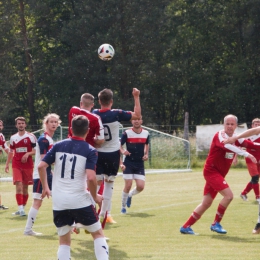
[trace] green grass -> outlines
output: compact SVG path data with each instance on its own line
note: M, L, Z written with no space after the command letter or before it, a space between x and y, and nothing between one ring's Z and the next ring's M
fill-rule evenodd
M214 218L217 206L221 198L219 194L212 206L193 227L198 236L183 235L179 233L179 228L186 220L202 198L202 193L204 182L201 170L186 173L156 174L147 175L145 190L140 194L133 197L132 206L128 211L127 215L120 215L121 197L123 182L121 175L117 178L114 189L112 211L113 216L117 224L106 225L105 235L110 238L109 244L110 248L110 260L124 260L131 259L142 260L146 259L153 260L209 260L228 260L241 259L246 260L259 259L259 244L260 236L251 234L256 223L258 215L258 206L255 202L253 193L249 193L249 201L245 202L240 199L239 194L251 177L246 170L232 169L228 175L227 180L234 194L234 199L227 210L222 223L223 227L229 232L225 235L221 235L211 232L209 228ZM56 260L56 254L58 246L58 237L52 221L51 199L45 199L42 207L39 212L34 229L38 232L44 232L42 237L27 237L23 235L26 218L12 216L11 213L17 210L15 199L15 188L12 183L0 182L0 188L3 204L9 206L9 210L0 211L1 226L0 235L1 254L0 259L5 260L21 259L32 260ZM72 234L72 260L80 259L94 260L93 242L90 236L82 232L78 235ZM26 211L28 212L31 202L31 196Z

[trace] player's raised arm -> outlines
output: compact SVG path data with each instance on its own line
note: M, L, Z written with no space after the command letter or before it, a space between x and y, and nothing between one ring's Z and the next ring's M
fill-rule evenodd
M258 127L252 128L247 130L240 134L236 136L230 137L224 141L224 144L233 143L237 140L243 138L247 138L253 135L255 135L260 134L260 126Z
M132 119L137 119L141 118L141 112L140 97L140 92L137 88L133 88L132 94L134 98L134 112L132 112L132 118L130 119L134 120Z

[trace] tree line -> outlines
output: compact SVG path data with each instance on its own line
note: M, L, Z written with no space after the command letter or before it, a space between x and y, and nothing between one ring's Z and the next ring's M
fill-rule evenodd
M260 117L260 108L258 98L260 91L260 0L177 0L173 1L165 0L100 1L88 0L44 0L40 1L28 0L0 0L0 108L1 118L6 124L13 125L15 116L25 116L31 126L39 125L44 115L49 112L54 112L60 115L63 123L67 124L67 115L71 106L78 105L82 93L88 92L97 97L98 92L104 88L111 88L114 92L114 108L121 108L125 110L133 110L132 87L140 88L143 119L145 124L155 128L159 125L167 132L172 132L174 125L183 125L185 112L189 112L189 123L193 125L219 123L227 113L232 113L238 116L240 122L247 122L256 117ZM115 49L115 56L111 61L105 62L98 59L97 48L104 43L110 43ZM97 100L94 107L99 107Z

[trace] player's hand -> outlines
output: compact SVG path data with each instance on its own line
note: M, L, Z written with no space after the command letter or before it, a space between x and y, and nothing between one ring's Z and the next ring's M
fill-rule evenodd
M127 167L123 164L121 164L120 167L123 172L126 168Z
M96 194L95 198L93 198L96 203L98 204L99 208L101 208L102 203L103 199L103 196L99 195L101 194Z
M21 159L22 164L23 163L26 163L29 155L26 153L25 153Z
M257 161L255 157L252 155L250 154L246 157L249 158L253 163L257 163Z
M237 138L236 136L232 136L234 137L230 137L222 142L225 144L232 144L236 142Z
M139 97L140 95L140 90L136 89L138 88L133 88L132 95L135 97Z
M5 168L5 172L8 173L9 173L9 165L6 165Z
M42 192L41 199L42 199L47 196L48 199L51 195L51 192L49 188L45 188L47 189L43 189Z
M146 153L142 158L143 161L147 161L148 159L148 155Z
M123 154L123 155L128 156L132 155L131 154L129 151L125 150Z

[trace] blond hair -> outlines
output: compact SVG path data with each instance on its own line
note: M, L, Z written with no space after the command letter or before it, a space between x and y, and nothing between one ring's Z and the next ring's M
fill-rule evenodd
M46 124L49 122L50 118L54 118L58 120L58 125L60 125L62 121L60 120L60 116L55 113L48 113L44 118L42 123L42 127L45 131L46 129Z

